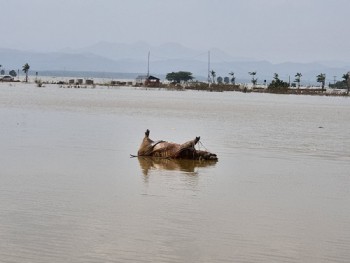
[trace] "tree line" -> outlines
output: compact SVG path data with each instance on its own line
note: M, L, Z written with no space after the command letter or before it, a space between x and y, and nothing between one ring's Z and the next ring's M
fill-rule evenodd
M302 73L298 72L295 75L294 84L289 83L284 81L280 79L278 74L274 73L273 79L267 87L270 91L277 90L281 91L286 90L292 86L296 86L299 90L300 88ZM166 79L171 82L176 84L185 83L194 80L192 73L187 71L181 71L177 72L171 72L166 75ZM235 85L235 79L236 81L235 73L232 71L228 74L232 77L226 77L222 78L220 76L216 78L216 72L212 69L208 74L208 83L219 84L231 84ZM347 92L349 95L350 85L350 72L342 75L343 81L341 81L342 85L337 85L343 88L347 88ZM321 73L316 76L316 80L319 84L320 82L322 93L325 89L326 77L326 73ZM258 80L256 71L248 72L251 77L251 82L254 88L257 84ZM267 85L266 80L264 80L264 84Z
M166 78L170 82L178 84L185 83L194 80L192 73L187 71L179 71L175 72L167 73ZM225 77L223 78L220 76L216 78L216 72L212 69L208 74L208 83L218 84L230 84L235 85L235 79L236 81L235 73L232 71L228 74L232 77ZM291 84L284 81L280 79L278 74L274 73L273 79L267 88L271 90L285 90L290 88ZM347 88L347 94L349 94L350 88L350 71L342 75L343 81L331 85L330 83L330 87L337 88ZM323 93L324 89L326 80L326 73L321 73L316 76L316 80L321 86ZM254 88L257 84L258 78L256 77L257 73L256 71L248 72L251 77L251 81ZM294 82L299 90L300 87L302 73L298 72L294 75L296 76ZM27 62L22 66L22 70L26 75L25 81L28 82L28 75L30 66ZM16 78L17 74L15 70L10 70L8 74ZM0 63L0 74L4 76L5 71ZM266 80L264 80L264 84L266 84Z

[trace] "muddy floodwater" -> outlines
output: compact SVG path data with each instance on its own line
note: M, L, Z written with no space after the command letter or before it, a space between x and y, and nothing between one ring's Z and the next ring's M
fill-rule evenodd
M39 89L34 85L2 83L0 89L0 260L7 263L88 262L302 262L350 262L350 98L336 97L258 94L227 92L170 91L154 89L100 87L83 89L63 88L53 84ZM201 136L200 149L206 149L217 154L219 159L217 163L130 158L130 154L136 154L146 129L150 129L152 140L166 140L181 143Z

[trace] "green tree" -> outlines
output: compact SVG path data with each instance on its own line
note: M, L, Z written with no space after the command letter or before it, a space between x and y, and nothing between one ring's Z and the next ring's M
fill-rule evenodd
M254 88L257 83L257 80L259 79L255 78L255 77L257 73L258 72L254 71L252 72L248 72L248 74L252 76L251 82L252 82Z
M212 77L212 82L215 83L216 72L213 70L212 69L210 73Z
M301 80L302 74L300 73L296 73L295 77L295 81L293 81L297 83L298 90L300 87Z
M347 89L346 83L343 79L342 81L337 81L336 83L332 84L330 84L330 87L338 89Z
M30 67L28 63L27 62L24 66L23 64L22 70L26 75L26 82L28 82L28 74Z
M226 76L225 78L224 76L224 80L223 80L225 84L229 84L230 82L230 78Z
M342 78L343 78L347 88L347 93L349 96L350 84L350 72L349 72L345 74L343 74Z
M271 83L269 84L268 89L269 90L272 92L277 93L283 93L287 92L289 87L289 83L285 82L280 79L279 80L279 75L276 73L274 73L274 77Z
M229 75L231 75L231 82L234 86L235 84L235 79L236 81L235 73L234 72L230 72Z
M220 84L224 83L223 82L223 79L220 75L217 79L217 83Z
M326 76L326 74L322 73L320 73L320 74L316 76L317 80L317 82L321 83L322 88L322 92L323 92L325 84Z
M9 73L9 75L13 76L11 77L16 77L17 75L16 71L15 70L11 70Z
M191 72L181 71L178 72L175 72L167 73L166 78L169 81L176 83L187 82L194 79Z

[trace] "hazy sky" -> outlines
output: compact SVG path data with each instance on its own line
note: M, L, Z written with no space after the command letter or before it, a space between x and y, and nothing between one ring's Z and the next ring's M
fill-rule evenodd
M320 60L335 60L350 61L350 0L344 0L155 0L15 0L0 0L1 11L0 20L1 31L0 38L0 47L36 50L41 51L53 51L68 47L76 48L88 46L101 41L129 43L143 41L155 46L169 42L176 42L188 47L204 50L215 47L223 50L236 57L248 57L276 62L292 61L305 62Z

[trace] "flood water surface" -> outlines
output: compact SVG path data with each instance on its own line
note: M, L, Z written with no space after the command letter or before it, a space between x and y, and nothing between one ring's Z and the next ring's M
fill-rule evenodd
M282 95L151 90L124 88L67 89L48 85L44 88L21 84L0 84L0 180L0 262L274 262L350 262L350 132L350 99L339 97L293 96ZM136 154L146 129L150 129L153 140L166 140L182 143L201 135L200 149L206 149L219 155L219 162L210 163L140 158L130 158L130 154Z

